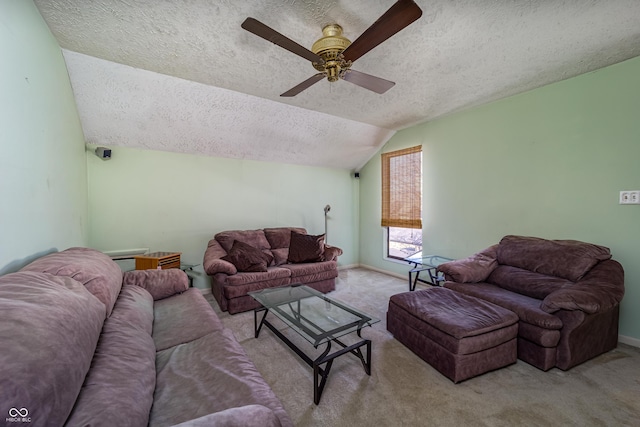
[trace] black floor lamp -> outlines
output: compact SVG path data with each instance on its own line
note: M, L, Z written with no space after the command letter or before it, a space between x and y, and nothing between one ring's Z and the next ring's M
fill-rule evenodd
M325 245L327 242L327 213L330 211L331 207L331 206L327 204L324 208L325 224Z

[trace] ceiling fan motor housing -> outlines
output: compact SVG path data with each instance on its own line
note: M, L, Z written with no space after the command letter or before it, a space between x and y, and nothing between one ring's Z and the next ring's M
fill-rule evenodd
M351 62L345 61L340 55L352 42L342 35L342 27L336 24L329 24L322 29L323 37L317 40L312 46L311 51L324 59L324 64L317 63L313 63L315 70L326 72L327 77L330 82L337 81L341 72L345 71L351 66Z

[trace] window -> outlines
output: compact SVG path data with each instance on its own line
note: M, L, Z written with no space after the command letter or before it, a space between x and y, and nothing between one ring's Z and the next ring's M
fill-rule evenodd
M422 228L421 211L422 203L421 199L422 179L421 161L422 157L421 146L409 148L382 154L382 218L381 225L388 228L387 257L402 259L422 250Z
M388 227L387 250L387 257L392 258L403 259L417 253L422 251L422 229L415 229L395 227Z

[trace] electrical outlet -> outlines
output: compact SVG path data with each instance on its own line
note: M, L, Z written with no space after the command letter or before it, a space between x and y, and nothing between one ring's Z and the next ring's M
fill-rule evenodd
M619 204L640 204L640 190L634 190L632 191L620 191Z

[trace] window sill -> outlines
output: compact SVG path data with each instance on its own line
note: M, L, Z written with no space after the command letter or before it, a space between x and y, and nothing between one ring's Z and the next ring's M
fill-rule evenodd
M390 262L407 266L410 264L406 261L400 259L383 256L383 260L386 261Z

